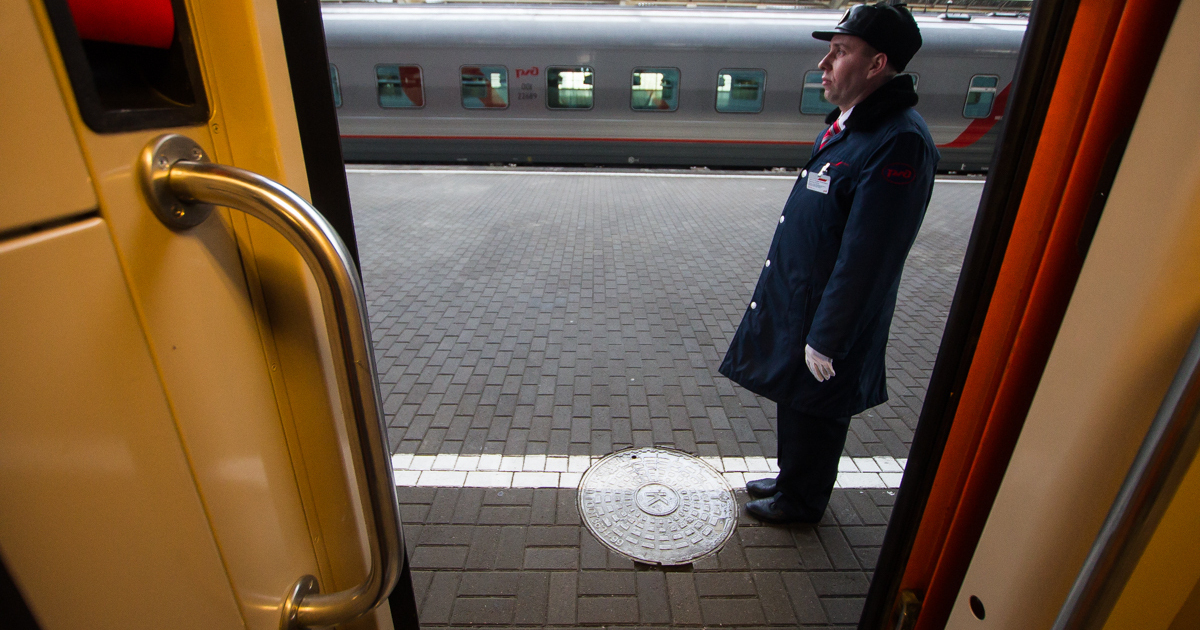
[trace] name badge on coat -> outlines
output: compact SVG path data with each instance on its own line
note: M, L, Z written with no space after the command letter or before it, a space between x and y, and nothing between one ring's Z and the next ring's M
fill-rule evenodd
M828 194L831 180L831 176L827 174L828 164L819 172L810 172L808 177L807 184L807 189L823 194Z

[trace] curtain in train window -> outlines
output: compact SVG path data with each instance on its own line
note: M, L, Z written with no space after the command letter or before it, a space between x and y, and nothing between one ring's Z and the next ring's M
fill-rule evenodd
M800 110L804 114L826 115L837 107L825 99L825 93L822 83L822 70L807 71L804 76L804 80Z
M376 65L378 101L380 106L386 108L419 108L424 106L422 74L420 67L408 65Z
M342 101L338 71L335 65L330 64L329 68L330 70L331 82L335 107L341 107Z
M593 107L594 99L594 75L592 67L547 67L547 106L552 109L589 109Z
M985 118L991 115L993 105L998 84L998 77L989 75L972 76L963 111L963 116L969 118Z
M507 78L507 68L503 66L462 66L461 71L461 97L463 107L470 109L499 108L507 108L509 101Z
M729 112L752 113L760 112L763 107L765 80L765 70L734 70L724 69L719 72L718 78L716 108L717 112Z
M633 71L632 79L631 106L633 110L663 111L675 111L678 106L678 91L680 70L671 68L638 68Z

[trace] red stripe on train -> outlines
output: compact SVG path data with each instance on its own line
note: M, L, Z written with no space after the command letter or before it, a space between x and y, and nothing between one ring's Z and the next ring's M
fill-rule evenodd
M811 146L813 142L753 140L643 138L579 137L533 137L459 136L343 134L341 138L362 139L449 140L485 140L602 142L672 143L781 145L779 146ZM949 143L938 145L939 148L964 148L972 145L993 128L1002 118L1011 86L1011 82L997 96L992 109L993 114L987 118L973 120L959 136Z
M987 118L973 120L968 126L955 140L947 144L938 145L942 148L961 148L970 146L976 142L984 135L993 128L998 121L1002 119L1012 83L1009 83L997 96L992 108L992 115Z
M704 139L678 139L628 138L556 137L534 137L462 136L387 135L366 135L344 134L341 138L366 139L407 139L430 140L504 140L527 141L552 141L631 142L666 142L689 143L744 144L811 146L813 142L783 141Z

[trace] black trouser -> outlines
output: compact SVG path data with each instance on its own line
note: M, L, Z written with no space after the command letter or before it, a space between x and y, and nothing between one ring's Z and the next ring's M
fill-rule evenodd
M815 522L821 518L829 501L837 477L839 460L843 450L850 421L850 417L834 418L815 416L801 412L779 404L777 424L777 455L780 470L777 479L776 507L803 520Z

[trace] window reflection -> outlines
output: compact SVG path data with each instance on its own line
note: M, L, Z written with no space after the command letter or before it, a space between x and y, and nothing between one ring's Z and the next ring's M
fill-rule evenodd
M721 70L718 76L716 111L721 112L756 113L761 111L763 106L765 79L765 70Z
M665 111L675 111L678 106L678 89L680 73L678 69L670 68L639 68L634 70L632 77L631 106L634 110Z
M470 109L495 108L506 108L509 103L507 77L507 68L503 66L462 66L461 71L461 97L463 107Z
M825 99L825 92L821 81L823 72L819 70L805 72L800 111L804 114L826 115L837 107Z
M386 108L419 108L424 106L422 74L420 67L412 65L380 65L376 67L378 101L380 106Z
M991 114L998 83L998 76L979 75L972 77L963 111L963 116L969 118L988 118Z
M335 107L341 107L342 101L338 71L335 65L330 64L329 68L330 70L331 83Z
M594 99L593 69L589 67L547 67L547 106L553 109L589 109L593 107Z

